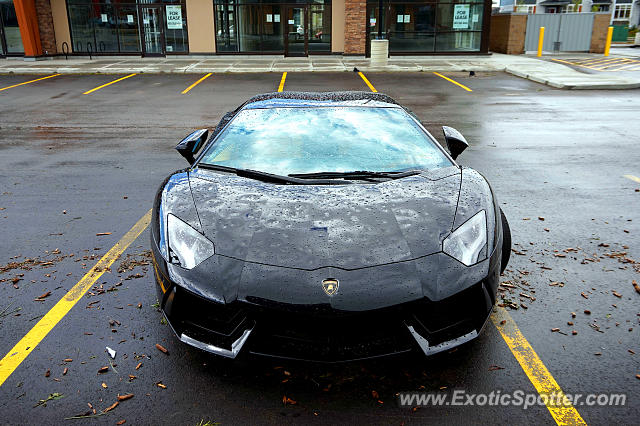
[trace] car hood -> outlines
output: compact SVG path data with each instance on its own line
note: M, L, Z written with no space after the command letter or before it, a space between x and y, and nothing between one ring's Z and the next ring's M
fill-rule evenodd
M400 179L375 184L365 183L338 185L279 185L197 168L189 174L190 186L203 233L214 243L216 254L244 261L276 266L309 270L330 267L350 270L409 260L441 251L442 239L451 232L460 190L461 174L457 167L449 167Z

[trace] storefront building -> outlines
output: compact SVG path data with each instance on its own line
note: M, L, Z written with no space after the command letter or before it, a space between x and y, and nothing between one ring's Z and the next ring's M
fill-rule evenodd
M338 54L368 56L370 40L380 36L389 39L389 55L451 54L487 54L491 4L489 0L383 0L381 10L379 0L0 0L0 56L46 57L64 54L75 55L133 55L138 56L267 54L271 55L300 56Z

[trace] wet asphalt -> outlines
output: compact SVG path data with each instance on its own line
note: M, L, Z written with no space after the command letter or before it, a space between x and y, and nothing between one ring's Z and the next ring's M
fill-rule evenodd
M575 406L584 420L590 424L635 423L640 412L640 295L634 291L632 280L640 281L639 208L640 184L623 175L640 176L640 121L638 115L640 91L561 91L501 73L445 74L474 90L470 93L430 73L366 74L375 87L413 110L432 134L442 141L440 126L449 124L462 132L472 145L458 160L488 177L511 224L515 251L503 280L500 302L511 306L510 315L565 393L626 393L625 407ZM413 410L397 407L396 392L462 389L470 393L537 391L491 322L474 344L428 359L417 356L327 366L262 359L225 362L178 342L157 311L152 269L148 264L148 231L144 232L0 387L0 424L117 424L197 424L208 421L225 424L282 423L328 424L345 423L401 424L406 423L555 423L546 407L432 407ZM254 94L277 90L281 73L214 75L184 95L179 94L199 77L192 75L138 75L85 96L81 93L114 80L117 76L86 75L60 76L0 92L0 350L3 357L72 286L147 212L162 178L187 164L173 149L178 140L196 128L214 126L222 115ZM355 73L288 74L284 90L369 90ZM130 392L135 395L101 416L76 420L64 419L87 413L89 402L99 413ZM2 75L0 88L30 80L32 76ZM110 363L105 345L118 351L107 373L97 371ZM33 407L55 392L64 397ZM168 349L168 356L155 349L155 343ZM283 405L283 397L297 403Z

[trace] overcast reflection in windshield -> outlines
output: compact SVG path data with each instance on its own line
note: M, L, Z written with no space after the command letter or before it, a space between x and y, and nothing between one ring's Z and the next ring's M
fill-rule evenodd
M411 169L433 169L452 165L450 161L418 127L404 110L391 108L346 107L282 108L252 109L241 111L204 155L202 162L235 168L250 169L281 175L297 173L362 171L401 171Z

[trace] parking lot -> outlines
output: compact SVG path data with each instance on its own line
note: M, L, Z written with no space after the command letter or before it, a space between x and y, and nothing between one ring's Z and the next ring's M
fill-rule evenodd
M600 91L561 91L501 73L342 73L311 73L212 74L195 85L204 75L61 75L22 84L45 76L0 75L0 227L3 233L0 254L0 410L3 424L61 423L134 424L265 423L467 423L635 423L640 408L640 318L640 294L631 282L640 280L639 226L640 174L638 90ZM494 317L474 343L435 357L393 358L337 365L315 365L265 359L224 362L179 342L158 312L145 218L161 180L188 163L172 148L193 129L215 126L222 115L255 94L279 90L303 91L378 90L412 109L430 132L442 142L442 124L460 129L471 145L458 161L483 173L491 183L510 222L514 245ZM564 409L512 406L434 406L412 409L398 407L396 393L408 391L450 392L454 388L473 394L523 391L532 395L559 388L566 394L627 394L624 406L575 405ZM88 287L87 293L67 293L79 283ZM107 355L106 346L117 351L114 361ZM121 395L135 395L111 408Z

